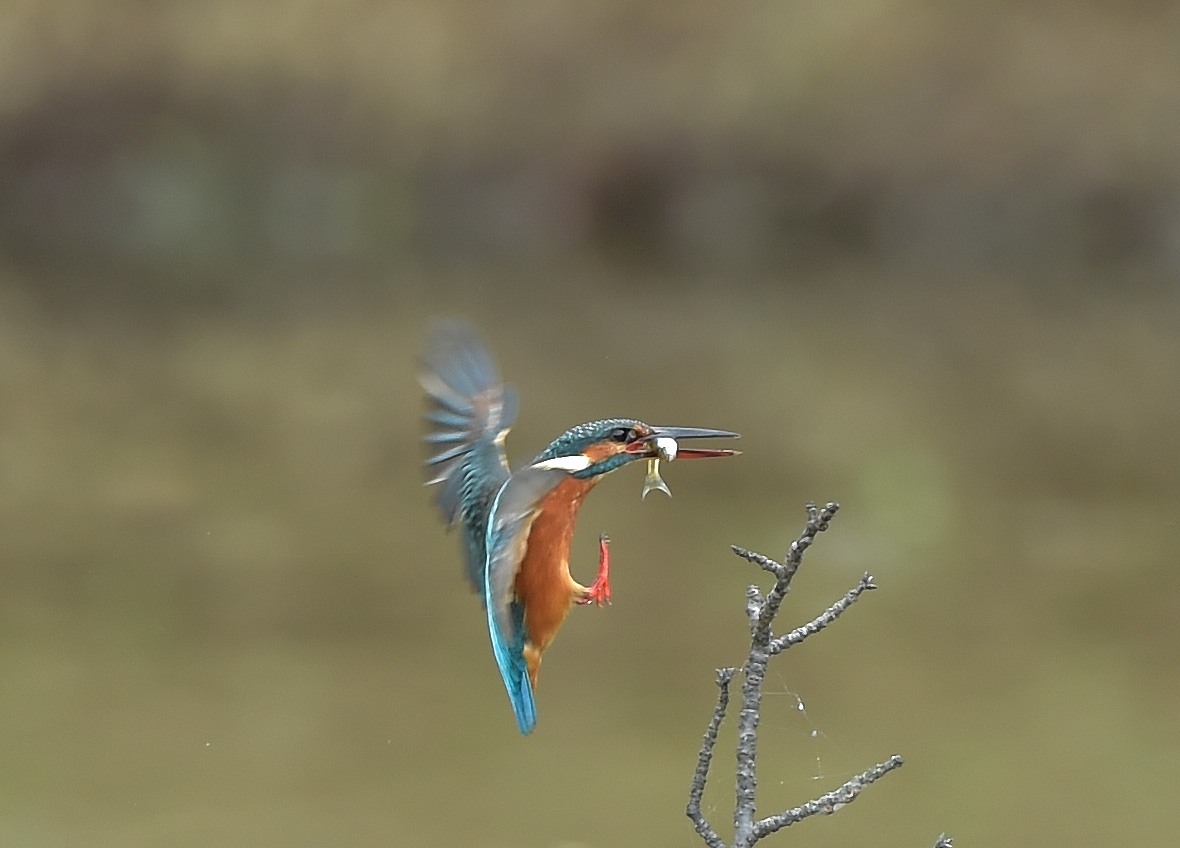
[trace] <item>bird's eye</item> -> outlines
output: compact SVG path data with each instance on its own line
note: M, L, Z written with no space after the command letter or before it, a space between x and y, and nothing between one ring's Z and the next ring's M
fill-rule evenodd
M632 428L626 428L620 427L612 430L609 437L614 441L624 443L633 442L638 436L637 432Z

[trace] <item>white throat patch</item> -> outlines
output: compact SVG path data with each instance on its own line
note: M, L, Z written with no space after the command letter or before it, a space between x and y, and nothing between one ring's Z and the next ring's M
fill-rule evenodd
M529 467L539 470L558 470L572 473L584 470L592 465L591 459L581 454L577 455L556 457L535 463Z

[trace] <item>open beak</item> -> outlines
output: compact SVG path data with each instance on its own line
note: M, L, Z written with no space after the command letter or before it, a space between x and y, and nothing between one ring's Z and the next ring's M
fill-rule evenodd
M693 448L680 446L679 441L687 439L712 438L739 438L739 433L718 429L660 426L654 426L652 435L641 442L634 443L634 451L647 456L682 459L732 456L740 454L740 451L731 449ZM669 451L669 442L664 440L669 440L675 446ZM670 451L671 457L667 455Z

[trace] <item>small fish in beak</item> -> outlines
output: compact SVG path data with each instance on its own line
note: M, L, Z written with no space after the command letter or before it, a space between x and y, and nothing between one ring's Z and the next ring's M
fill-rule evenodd
M678 439L713 438L736 438L739 434L729 431L701 428L669 427L653 427L654 432L648 441L635 443L628 449L635 453L641 453L648 458L648 466L641 497L645 497L651 490L659 490L671 497L671 492L659 474L659 463L661 459L668 462L675 460L678 456L683 459L730 456L737 455L739 451L728 449L698 448L680 448Z
M672 493L659 474L659 457L653 457L648 460L647 467L647 473L644 482L641 495L641 500L646 498L648 493L654 490L659 490L671 497Z
M658 455L648 459L647 471L641 495L641 500L646 498L647 494L654 490L659 490L671 498L672 494L659 473L659 462L661 458L669 462L674 460L678 451L678 445L675 439L662 436L654 439L653 443Z
M654 439L654 445L659 456L666 461L671 462L676 458L678 450L678 443L674 438L663 436L659 436Z

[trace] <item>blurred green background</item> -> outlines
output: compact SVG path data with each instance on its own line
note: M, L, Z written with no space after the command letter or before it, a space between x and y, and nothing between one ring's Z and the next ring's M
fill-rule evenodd
M727 552L731 542L779 556L802 526L805 500L839 500L845 508L808 558L783 615L783 628L808 620L870 570L881 584L830 631L774 663L762 726L761 811L796 805L897 751L908 763L836 817L802 823L774 844L927 846L945 829L962 845L1171 845L1180 819L1180 638L1180 308L1180 15L1173 3L741 2L123 2L12 0L0 12L0 844L15 846L691 846L699 843L682 811L698 745L714 701L713 668L742 662L744 587L760 575ZM537 733L519 738L488 647L482 610L461 579L457 540L442 529L421 483L420 398L414 367L431 316L474 318L523 398L509 453L519 464L574 422L616 415L742 431L740 460L665 468L675 499L639 499L642 473L633 468L607 480L585 507L572 570L590 580L599 530L614 539L614 607L574 611L544 665ZM723 835L732 814L731 736L725 734L705 806Z

